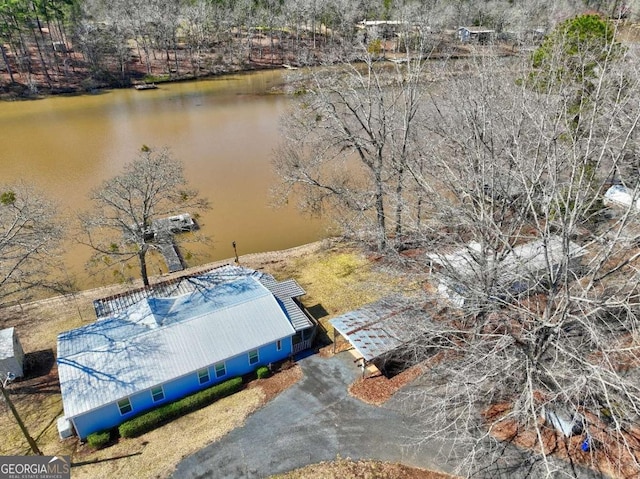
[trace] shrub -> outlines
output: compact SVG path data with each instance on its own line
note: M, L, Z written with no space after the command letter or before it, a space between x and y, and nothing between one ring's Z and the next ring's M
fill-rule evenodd
M232 394L238 391L242 384L242 378L234 378L193 394L172 403L164 405L135 417L123 423L119 427L119 432L121 437L129 438L139 436L188 413L192 412L210 404L218 399Z
M257 378L260 379L266 378L270 376L272 374L267 366L261 366L256 370Z
M98 432L92 433L87 436L87 441L90 446L96 449L99 449L103 447L110 441L111 437L110 431L102 431Z

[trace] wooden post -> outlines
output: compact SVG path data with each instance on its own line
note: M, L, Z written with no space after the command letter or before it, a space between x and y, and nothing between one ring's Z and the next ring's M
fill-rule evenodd
M234 241L233 240L232 245L234 251L235 259L235 263L238 264L239 264L239 259L238 257L236 245L236 241Z
M4 398L21 430L23 434L27 440L30 446L33 453L37 455L43 455L43 454L32 437L30 435L27 430L25 425L19 415L5 388L6 384L9 380L8 376L4 381L0 379L0 389Z

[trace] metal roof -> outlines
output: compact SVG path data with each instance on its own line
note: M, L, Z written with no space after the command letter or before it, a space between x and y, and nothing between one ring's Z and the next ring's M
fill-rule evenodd
M94 308L98 319L109 318L126 310L132 306L150 297L157 298L168 298L189 293L196 291L214 288L223 283L245 277L253 277L257 279L275 296L280 300L297 332L312 327L313 323L292 298L297 298L307 293L294 279L279 282L269 274L235 265L226 265L203 272L184 276L159 283L147 288L140 288L120 294L100 299L94 301Z
M4 329L0 330L0 360L9 358L14 357L14 344L13 340L15 332L14 327Z
M113 317L58 335L58 366L65 416L74 417L139 392L294 334L295 330L275 296L251 274L207 288L195 288L192 292L170 298L145 298Z
M491 250L483 252L480 244L475 242L470 243L464 247L452 252L446 251L428 254L427 258L433 263L442 267L445 279L452 278L458 281L464 280L471 282L481 279L489 272L493 272L500 287L506 290L510 290L518 283L538 278L548 270L562 264L564 258L573 259L583 256L587 250L573 242L569 241L566 246L562 238L553 234L546 238L540 238L525 244L515 246L510 250L497 251Z
M419 306L415 304L415 300L397 296L393 296L367 305L360 309L349 312L330 320L331 325L361 354L366 361L371 361L396 349L403 344L408 342L423 334L426 329L421 325L427 323L432 324L431 317Z

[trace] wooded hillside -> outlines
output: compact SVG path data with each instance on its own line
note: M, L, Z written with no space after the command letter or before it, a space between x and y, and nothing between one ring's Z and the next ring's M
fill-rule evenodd
M347 0L163 0L11 0L0 2L0 86L4 92L10 91L19 94L89 90L106 86L126 86L134 82L198 77L225 72L278 66L282 64L305 65L348 60L355 47L363 45L373 50L384 50L389 39L393 48L399 48L397 39L402 37L401 28L412 35L431 35L435 47L444 39L454 40L456 28L465 25L479 25L504 33L503 40L513 40L512 34L536 30L547 31L557 23L576 13L593 9L607 16L631 18L637 10L618 1L573 0L528 2L524 1L416 0L403 2L386 0L352 2ZM363 25L364 20L388 22L377 25Z

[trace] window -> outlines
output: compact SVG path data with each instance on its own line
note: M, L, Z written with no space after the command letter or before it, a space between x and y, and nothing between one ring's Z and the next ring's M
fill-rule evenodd
M164 392L162 386L157 387L153 388L151 390L152 397L154 402L157 402L163 400L165 396L164 397Z
M249 360L249 364L252 365L257 363L259 359L258 354L258 350L253 350L248 353Z
M124 398L126 399L120 400L117 404L121 415L124 415L132 411L132 406L130 401L129 398Z
M198 371L198 374L199 384L203 384L209 381L209 370L205 368Z
M277 351L281 351L282 349L282 342L281 340L277 340L276 343L276 349Z
M224 361L223 363L219 363L215 365L215 374L216 378L219 378L225 375L226 375L226 369Z

